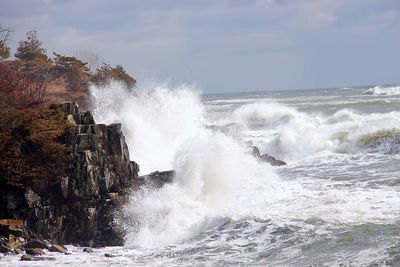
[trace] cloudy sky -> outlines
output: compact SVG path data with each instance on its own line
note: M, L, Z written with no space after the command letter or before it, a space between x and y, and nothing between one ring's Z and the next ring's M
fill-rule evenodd
M206 92L219 92L334 87L374 84L400 84L400 0L207 0L64 0L0 0L0 23L13 30L10 44L14 50L29 29L35 28L47 51L73 55L81 49L99 54L107 63L122 65L141 82L154 81L169 81L174 84L185 83L195 83Z

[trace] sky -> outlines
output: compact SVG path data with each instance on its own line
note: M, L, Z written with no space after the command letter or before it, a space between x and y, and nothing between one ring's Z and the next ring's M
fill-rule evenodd
M379 84L400 84L400 0L164 0L15 0L0 0L0 25L13 29L10 45L14 52L19 41L25 38L26 32L35 28L49 55L55 52L68 55L76 55L77 51L86 51L98 54L104 61L113 65L120 64L140 82L169 82L177 85L183 83L194 84L205 92L222 92L312 88L324 88Z

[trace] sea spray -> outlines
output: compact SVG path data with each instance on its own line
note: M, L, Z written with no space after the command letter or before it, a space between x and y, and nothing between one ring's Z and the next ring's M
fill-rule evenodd
M124 131L131 154L131 159L136 161L140 166L141 174L146 174L153 171L169 170L173 168L172 163L175 153L179 148L183 141L197 132L199 128L203 127L203 107L200 103L199 93L193 88L183 85L178 87L173 90L168 89L165 85L153 84L136 88L133 93L129 92L117 82L113 82L106 87L100 88L93 86L90 87L92 101L94 107L94 114L97 120L105 123L122 122Z
M398 129L400 122L400 113L396 111L385 113L380 113L360 114L355 111L348 109L341 109L331 115L327 115L319 113L306 113L284 104L268 101L260 101L250 104L246 104L232 111L230 115L231 121L237 123L246 127L246 134L247 138L260 147L263 153L268 153L288 161L294 161L302 159L306 157L312 157L321 153L330 153L334 152L345 153L356 153L367 148L358 140L366 135L383 130ZM382 149L381 152L386 154L387 149ZM394 145L392 142L387 145Z

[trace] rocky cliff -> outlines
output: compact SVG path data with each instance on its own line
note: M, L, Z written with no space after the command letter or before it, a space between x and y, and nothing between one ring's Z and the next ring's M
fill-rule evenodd
M0 219L16 219L23 220L25 226L33 232L39 234L45 238L52 238L62 243L77 244L87 246L121 245L123 241L120 232L114 224L114 213L118 211L118 207L126 201L128 190L137 180L139 168L135 162L130 161L129 153L120 124L103 125L95 123L91 112L79 112L78 106L74 103L69 102L63 104L50 106L50 109L64 113L69 126L63 138L69 153L68 161L69 167L65 174L53 180L51 184L43 183L39 180L17 184L9 183L7 177L0 178Z

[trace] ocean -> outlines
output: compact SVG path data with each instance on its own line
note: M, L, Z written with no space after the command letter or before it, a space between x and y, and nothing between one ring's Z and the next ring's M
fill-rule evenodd
M400 86L370 86L362 87L217 94L202 94L200 90L183 85L176 88L155 84L139 87L133 94L126 92L117 83L105 88L92 87L92 109L98 123L122 122L132 159L140 165L141 174L174 169L176 173L175 181L158 190L147 188L133 194L116 222L127 230L126 241L124 247L109 247L97 249L92 253L82 253L82 248L70 246L71 255L57 255L57 261L20 263L15 256L7 256L1 260L7 265L21 264L29 266L57 265L76 266L349 266L400 266ZM269 154L288 163L284 166L274 167L251 156L250 144L257 146L262 154ZM103 253L110 253L115 257L105 257Z

